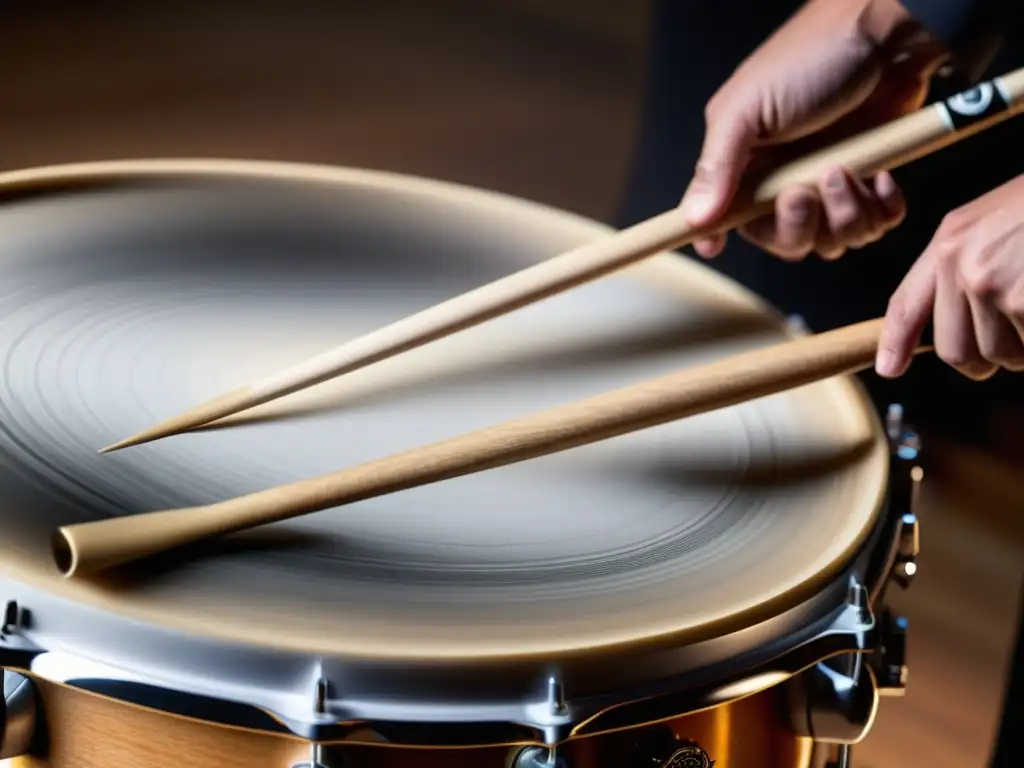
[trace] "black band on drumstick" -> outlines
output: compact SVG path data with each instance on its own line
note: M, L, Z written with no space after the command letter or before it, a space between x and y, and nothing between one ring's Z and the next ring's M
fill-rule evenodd
M1012 100L1008 90L1000 78L996 78L955 95L936 105L951 130L960 131L973 125L983 123L1002 113L1011 110Z

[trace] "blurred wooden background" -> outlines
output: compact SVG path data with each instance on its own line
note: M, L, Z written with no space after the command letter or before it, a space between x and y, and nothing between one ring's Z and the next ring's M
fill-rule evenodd
M648 4L634 0L290 0L138 2L23 1L3 3L0 27L0 168L95 159L158 156L219 156L316 161L408 172L500 190L609 221L626 182L643 83ZM858 768L901 766L981 767L985 764L998 717L1024 562L1024 486L1018 476L1024 460L934 439L925 444L934 461L925 496L920 577L899 603L911 621L911 684L906 699L884 701L873 733L855 755Z

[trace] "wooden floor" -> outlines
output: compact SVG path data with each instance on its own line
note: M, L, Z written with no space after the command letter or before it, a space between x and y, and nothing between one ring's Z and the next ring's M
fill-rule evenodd
M182 155L249 157L331 162L433 176L496 189L607 220L621 193L630 155L642 80L646 8L635 0L430 0L243 2L40 2L7 2L0 24L0 168L104 158ZM974 768L984 766L996 723L1024 568L1024 487L1018 477L976 451L930 444L937 469L925 487L920 578L899 602L911 622L911 684L907 697L883 702L877 726L854 760L860 768L931 766Z

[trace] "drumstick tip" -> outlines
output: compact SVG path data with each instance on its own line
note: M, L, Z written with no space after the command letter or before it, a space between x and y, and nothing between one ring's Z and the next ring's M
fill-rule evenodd
M99 450L98 454L106 454L184 433L192 429L204 426L219 419L260 404L260 400L253 397L250 389L246 387L218 397L182 414Z
M125 439L102 448L97 451L97 453L103 455L115 452L129 447L133 447L150 441L134 435L133 437Z
M205 421L199 420L195 423L180 424L176 421L158 425L100 449L98 454L109 454L126 448L140 445L180 434L192 427L204 425Z

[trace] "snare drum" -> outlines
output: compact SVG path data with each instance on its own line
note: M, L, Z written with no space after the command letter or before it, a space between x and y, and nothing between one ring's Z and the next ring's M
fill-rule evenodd
M292 520L86 580L62 580L48 556L49 534L61 524L217 500L336 469L782 339L792 331L755 297L693 261L667 254L497 320L196 432L106 456L96 450L187 407L451 296L607 233L604 227L571 215L498 195L382 173L263 163L154 161L72 166L0 176L0 348L3 354L0 597L7 607L0 642L5 688L2 754L21 766L108 768L124 765L271 768L542 768L802 768L844 755L870 728L880 693L901 691L904 682L903 625L885 610L885 585L912 577L917 537L910 472L917 455L913 436L895 420L887 435L854 380L845 377L567 452Z

